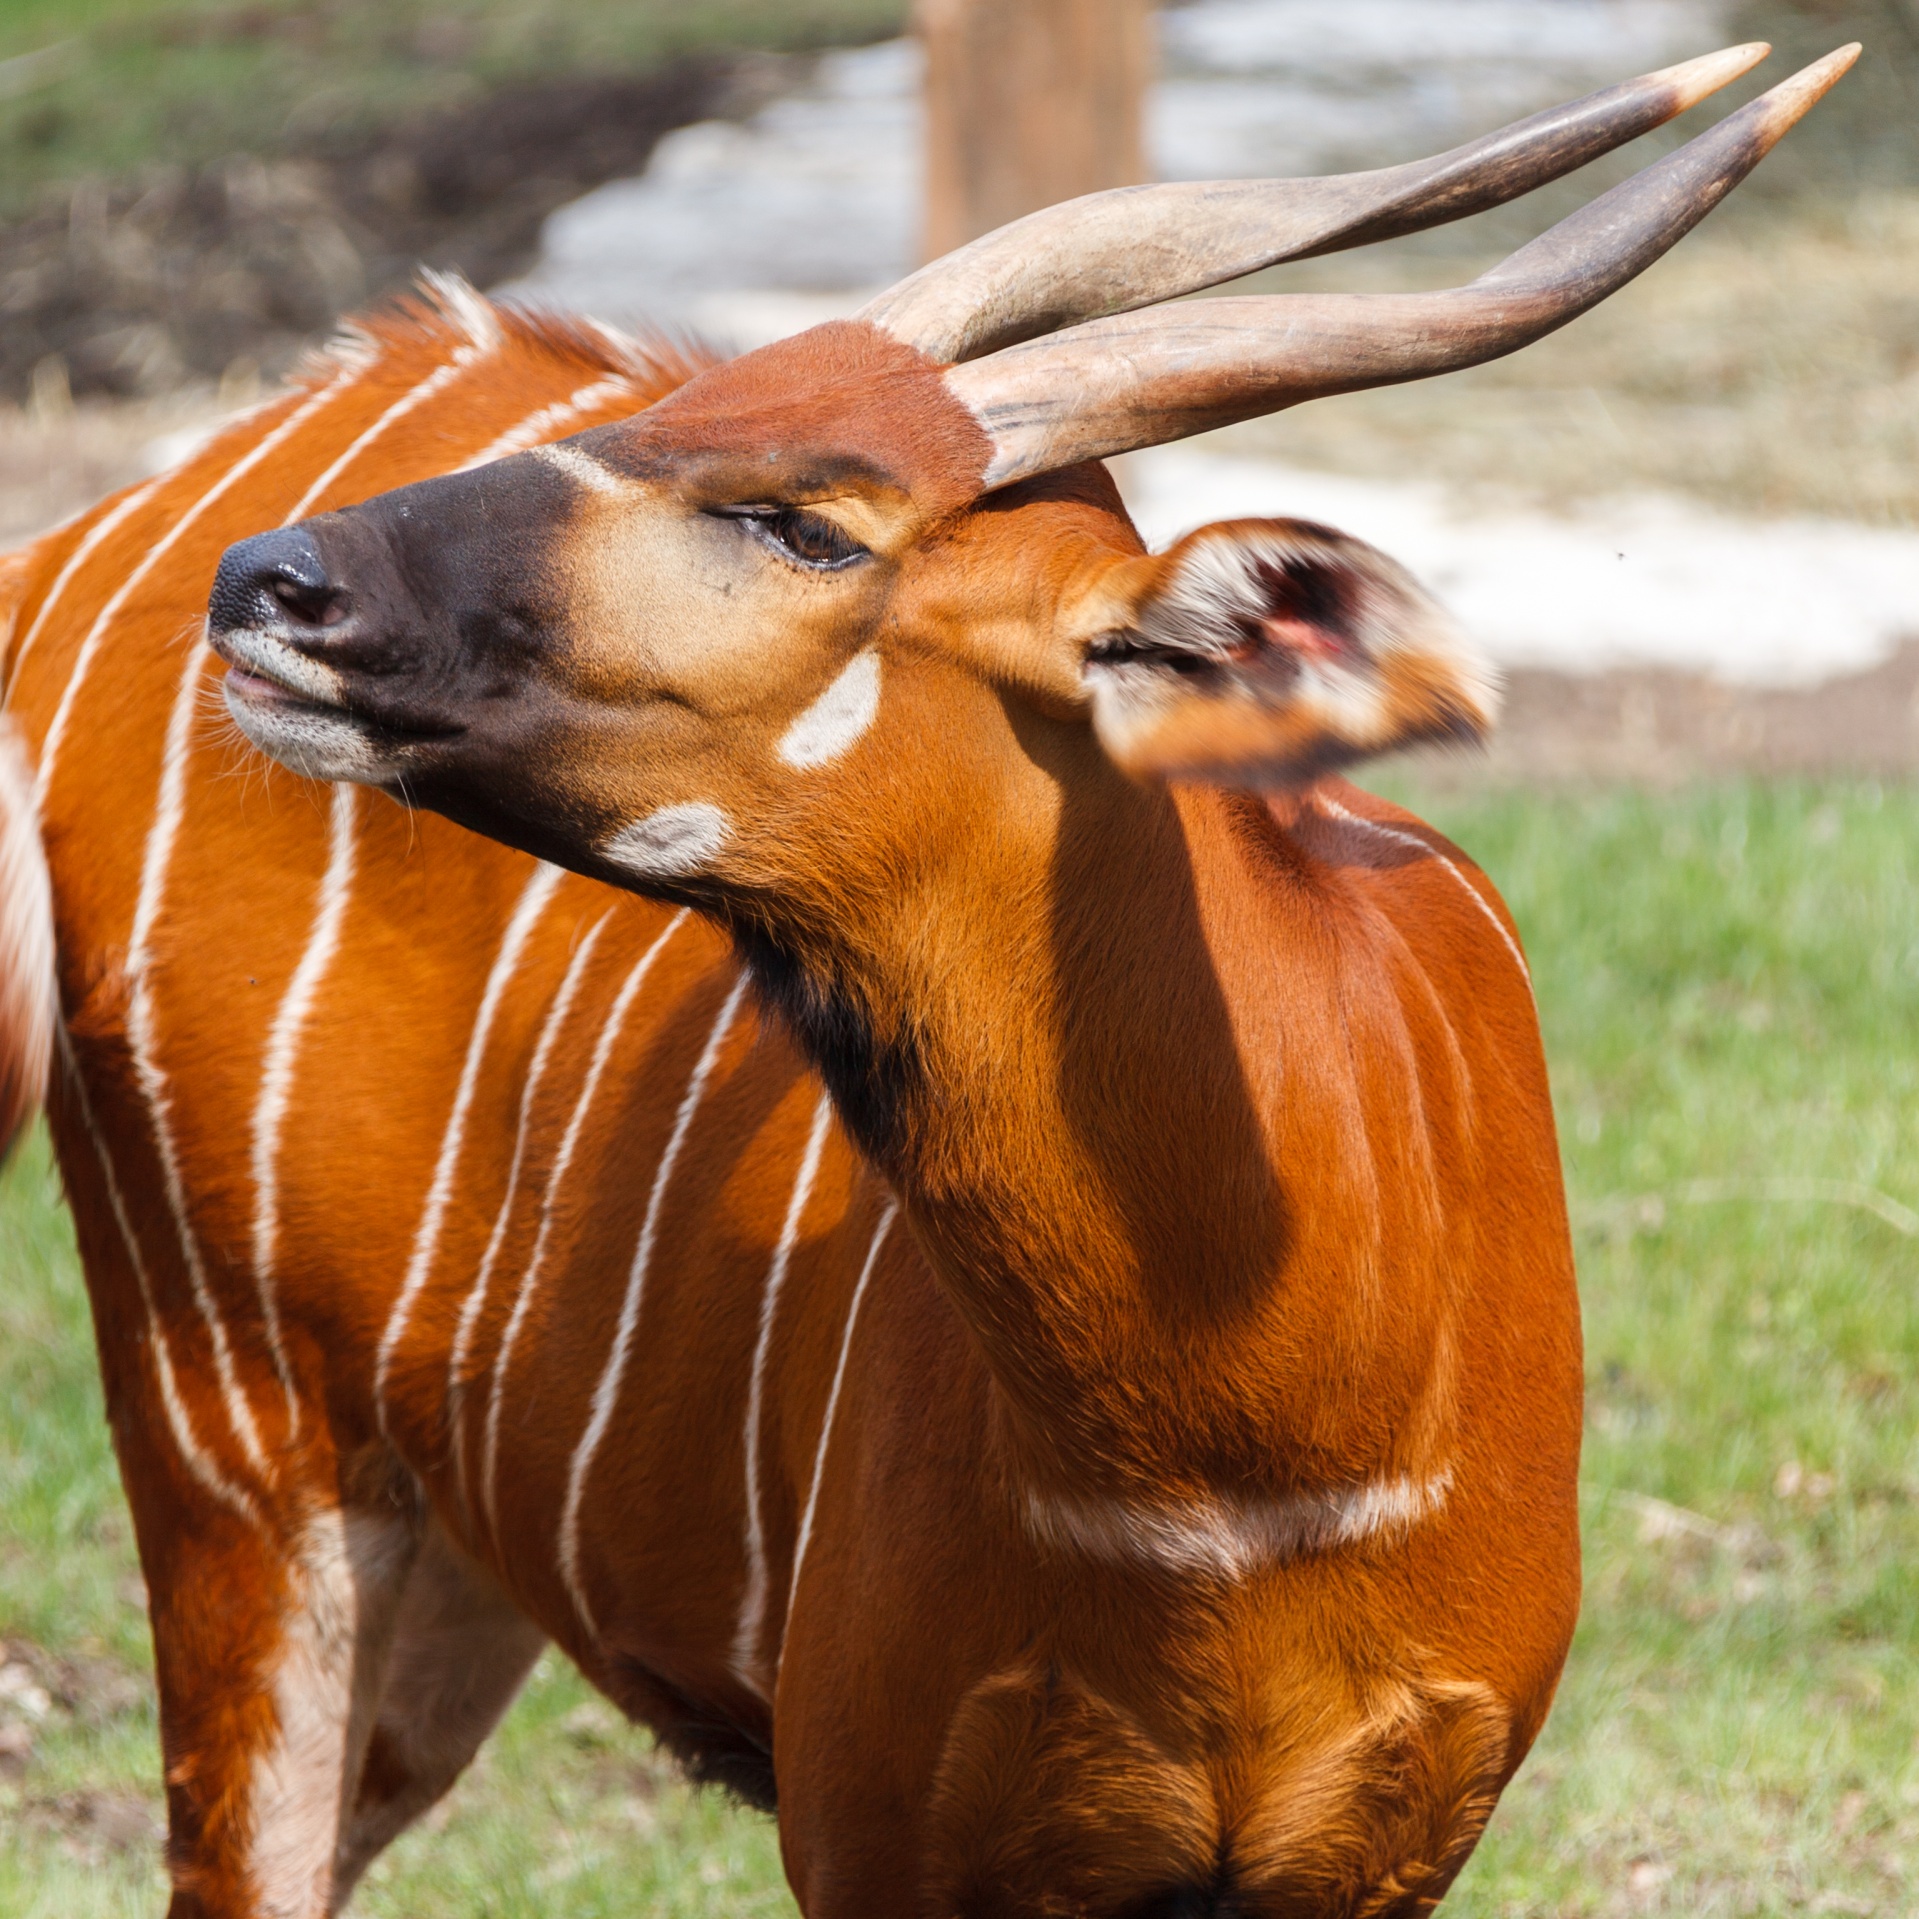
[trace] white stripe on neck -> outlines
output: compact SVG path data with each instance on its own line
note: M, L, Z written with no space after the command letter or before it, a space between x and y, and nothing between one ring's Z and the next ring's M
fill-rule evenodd
M1240 1500L1213 1496L1162 1505L1117 1499L1089 1500L1028 1492L1022 1513L1029 1532L1042 1545L1114 1563L1131 1563L1177 1573L1210 1575L1231 1580L1418 1524L1443 1508L1452 1483L1450 1468L1422 1477L1403 1475L1274 1500Z

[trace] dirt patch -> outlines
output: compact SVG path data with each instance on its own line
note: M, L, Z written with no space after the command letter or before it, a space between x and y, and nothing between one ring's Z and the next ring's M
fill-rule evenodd
M60 1656L27 1640L0 1641L0 1789L9 1817L58 1834L71 1856L94 1863L112 1854L152 1850L158 1843L162 1823L157 1795L106 1789L50 1794L31 1791L35 1764L46 1738L74 1728L98 1728L140 1709L150 1699L152 1682L100 1651L83 1646Z
M1484 755L1418 755L1421 783L1451 786L1621 783L1664 788L1715 777L1848 777L1896 780L1919 778L1919 637L1871 671L1801 690L1741 688L1693 675L1639 669L1579 677L1527 670L1509 675L1502 724Z
M186 450L177 436L209 427L220 411L216 399L204 391L133 403L50 404L28 411L0 403L0 552L8 551L121 487L142 478L166 463L170 449Z
M151 1798L126 1792L84 1790L45 1797L24 1797L18 1815L22 1823L58 1834L70 1856L85 1864L99 1864L112 1855L156 1852L164 1836L164 1817L157 1795Z
M58 1655L30 1641L15 1639L0 1643L0 1712L17 1722L41 1723L56 1714L79 1725L98 1726L137 1710L151 1693L151 1680L94 1647L82 1646Z
M642 170L661 134L691 121L751 112L790 76L794 63L777 55L692 55L648 75L564 79L506 87L470 104L376 130L334 134L309 149L270 159L241 154L201 169L157 168L110 186L90 181L0 234L0 393L56 407L69 395L152 396L198 382L280 373L342 314L408 281L421 264L459 271L483 287L530 265L545 215L593 186Z

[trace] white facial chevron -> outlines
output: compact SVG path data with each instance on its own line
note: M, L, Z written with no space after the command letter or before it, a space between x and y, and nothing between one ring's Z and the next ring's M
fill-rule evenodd
M880 690L880 664L878 654L870 649L857 654L817 699L793 721L778 745L778 756L787 764L806 771L829 763L849 750L868 729L878 714Z

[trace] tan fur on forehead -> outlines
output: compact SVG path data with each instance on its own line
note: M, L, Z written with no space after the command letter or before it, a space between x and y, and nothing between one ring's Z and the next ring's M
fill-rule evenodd
M781 475L813 465L825 471L861 467L910 495L922 510L934 516L952 511L979 496L991 446L970 412L946 390L935 364L865 322L836 320L700 373L641 419L604 437L605 457L639 474L652 474L657 463L687 456L736 454Z

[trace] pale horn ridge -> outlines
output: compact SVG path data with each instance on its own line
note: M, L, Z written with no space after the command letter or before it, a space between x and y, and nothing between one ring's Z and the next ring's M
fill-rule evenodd
M1771 51L1754 42L1654 72L1537 114L1439 156L1394 167L1320 178L1197 182L1115 189L1065 202L1011 223L931 263L866 305L859 316L943 365L963 362L1080 321L1121 313L1233 279L1280 262L1355 247L1460 219L1528 193L1665 123L1748 71Z
M1615 292L1669 250L1726 196L1855 62L1856 43L1830 54L1571 216L1466 287L1430 293L1387 295L1273 295L1187 302L1090 322L948 369L944 382L980 422L994 446L984 482L989 489L1073 463L1162 443L1330 394L1414 380L1502 357L1558 328Z

